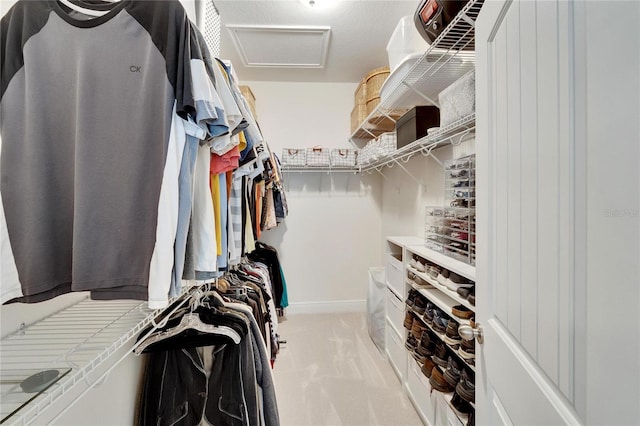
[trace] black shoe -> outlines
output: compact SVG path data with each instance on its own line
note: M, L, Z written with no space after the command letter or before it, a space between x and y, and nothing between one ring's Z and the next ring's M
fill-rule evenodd
M405 347L410 351L414 351L416 348L418 343L416 338L411 334L410 333L405 343Z
M414 311L418 314L420 315L424 314L425 311L427 306L427 302L423 297L419 295L420 296L416 297L415 302L413 306Z
M466 361L473 361L475 358L475 340L465 340L463 339L460 344L460 346L458 350L458 354Z
M460 397L457 392L454 392L453 397L451 401L451 404L455 410L462 414L469 414L473 411L473 407L466 401Z

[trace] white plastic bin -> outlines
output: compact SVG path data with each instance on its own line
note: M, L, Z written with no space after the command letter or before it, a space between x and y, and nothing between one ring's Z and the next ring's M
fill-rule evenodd
M369 286L367 302L367 317L368 331L371 338L374 343L383 354L385 349L385 318L386 314L385 309L385 267L373 267L369 269Z
M387 50L388 54L390 71L393 72L402 62L407 56L416 53L424 53L428 49L429 45L420 35L415 26L412 16L403 16L400 20L391 36L387 46Z

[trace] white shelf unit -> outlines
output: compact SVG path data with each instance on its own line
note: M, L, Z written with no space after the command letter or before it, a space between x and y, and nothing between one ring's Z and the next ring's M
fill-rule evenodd
M359 168L357 166L347 167L342 167L334 166L336 167L326 166L321 167L317 166L282 166L281 169L283 172L292 173L355 173L359 172Z
M467 278L475 281L475 267L424 247L425 241L418 237L392 236L386 238L387 253L402 253L401 257L403 265L403 283L406 283L403 297L406 301L409 289L413 288L432 303L447 314L452 319L462 325L470 325L470 321L455 316L452 312L452 306L463 305L475 312L475 307L456 293L443 286L425 273L419 271L408 263L413 255L418 256ZM420 369L420 365L409 351L403 345L402 349L406 355L401 366L398 362L399 355L388 350L388 357L390 362L408 394L409 398L415 406L423 422L434 425L445 424L467 424L468 415L462 415L454 410L451 404L452 393L431 392L430 380L414 370ZM405 305L405 312L413 312L422 324L434 333L447 347L449 352L453 354L462 366L475 374L475 366L469 363L444 340L445 335L427 323L423 315L418 314L414 309ZM406 280L409 272L414 273L434 288L421 287L413 285ZM388 334L397 340L396 334ZM405 330L405 339L408 334Z
M67 408L104 377L127 356L131 356L129 345L136 346L131 342L139 333L151 324L159 311L149 310L146 302L126 300L96 301L86 298L48 317L26 326L2 339L0 343L0 374L6 383L2 385L0 423L10 425L25 425L35 423L43 415L51 416L46 410L59 401L72 399ZM19 384L30 374L50 369L62 370L65 375L49 387L38 393L24 393ZM188 299L184 298L178 306Z

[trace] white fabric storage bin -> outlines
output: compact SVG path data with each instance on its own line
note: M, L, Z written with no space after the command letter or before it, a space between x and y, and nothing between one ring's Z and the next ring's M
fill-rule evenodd
M392 154L397 148L397 137L395 132L382 133L378 138L379 151L381 156L386 156Z
M306 166L306 153L305 149L284 148L282 155L281 164L284 166Z
M356 165L357 151L352 149L332 149L330 153L330 158L331 166L351 167Z
M374 343L383 354L385 350L385 322L386 312L385 295L386 287L384 283L384 268L380 267L369 268L369 288L367 300L367 322L369 335Z
M475 112L475 71L470 71L441 92L438 97L440 105L440 128L444 127Z
M307 162L307 166L324 167L330 165L330 154L329 149L318 146L311 148L307 148L306 152Z

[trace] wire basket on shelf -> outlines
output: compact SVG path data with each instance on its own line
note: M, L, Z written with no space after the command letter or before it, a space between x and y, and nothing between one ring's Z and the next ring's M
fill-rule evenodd
M284 148L282 153L281 164L284 166L304 167L306 164L306 149L288 148Z

